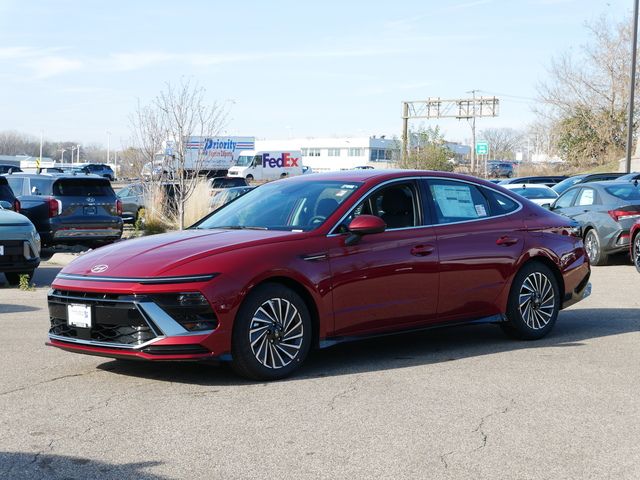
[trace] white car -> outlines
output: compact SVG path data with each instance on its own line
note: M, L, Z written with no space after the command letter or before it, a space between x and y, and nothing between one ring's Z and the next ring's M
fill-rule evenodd
M552 204L558 196L558 193L548 186L540 184L507 184L502 186L505 188L513 191L523 197L539 205Z

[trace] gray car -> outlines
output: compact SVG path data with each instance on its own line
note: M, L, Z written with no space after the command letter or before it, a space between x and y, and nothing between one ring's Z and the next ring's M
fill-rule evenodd
M609 255L629 251L629 232L631 227L640 216L640 188L634 182L604 181L577 185L567 190L550 206L551 210L571 218L581 223L583 236L585 240L585 248L591 263L595 265L603 265L607 263Z
M0 201L0 270L5 276L9 285L18 285L21 275L25 274L31 277L40 262L40 238L34 226L27 217L10 210L11 204L5 201Z

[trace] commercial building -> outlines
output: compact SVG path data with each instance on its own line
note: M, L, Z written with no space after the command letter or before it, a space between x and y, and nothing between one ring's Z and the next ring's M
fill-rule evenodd
M346 170L361 166L373 166L377 168L392 168L400 155L400 142L395 139L390 139L384 136L351 137L301 138L278 140L256 140L256 150L301 150L303 165L309 167L315 172Z

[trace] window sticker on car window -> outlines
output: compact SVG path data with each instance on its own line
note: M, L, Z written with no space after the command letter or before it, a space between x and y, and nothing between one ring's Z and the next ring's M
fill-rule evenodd
M487 216L486 210L484 206L485 205L475 205L475 209L478 216L482 217Z
M341 197L348 193L347 190L340 190L334 195L337 197Z
M353 189L357 187L357 185L351 184L344 184L339 188L344 189Z
M477 218L479 214L473 204L471 192L469 187L463 185L459 186L447 185L432 185L432 190L434 198L440 209L442 216L456 218Z

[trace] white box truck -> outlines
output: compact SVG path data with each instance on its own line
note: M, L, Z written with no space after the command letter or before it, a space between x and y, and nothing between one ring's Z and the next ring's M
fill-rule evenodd
M249 181L264 181L273 180L290 176L299 175L303 173L302 157L300 150L271 150L267 151L247 150L240 154L232 167L228 170L228 175L232 177L241 177L245 178Z
M185 145L185 156L184 169L186 173L205 174L209 176L225 176L228 170L235 162L243 151L255 149L255 137L236 136L224 137L200 137L194 136L187 139ZM143 170L143 176L172 176L176 174L179 167L175 159L175 145L171 142L166 142L163 151L157 154L152 164L146 164Z

